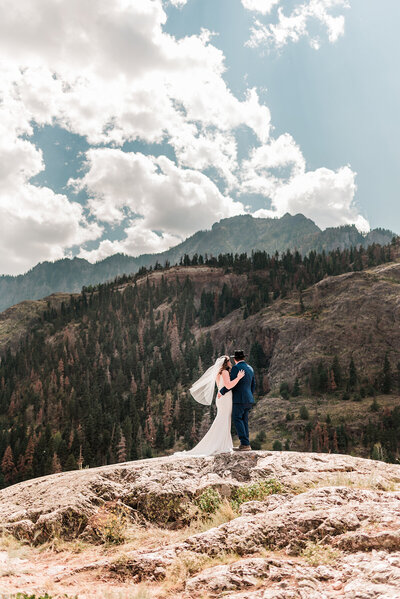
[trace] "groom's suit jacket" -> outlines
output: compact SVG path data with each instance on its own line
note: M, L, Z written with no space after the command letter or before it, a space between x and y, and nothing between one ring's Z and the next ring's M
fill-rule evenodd
M253 368L244 361L241 361L234 365L230 373L230 379L233 380L237 377L239 370L245 370L245 376L232 388L233 396L233 404L249 405L255 403L253 395L255 388L255 377ZM223 395L229 391L225 386L219 391Z

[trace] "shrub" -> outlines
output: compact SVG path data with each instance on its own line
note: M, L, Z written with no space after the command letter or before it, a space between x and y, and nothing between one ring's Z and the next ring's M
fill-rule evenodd
M295 381L293 388L292 395L294 397L298 397L301 393L301 391L299 383L298 378L296 378Z
M260 431L257 435L257 437L256 437L261 443L266 441L267 436L265 432L266 431Z
M287 382L282 382L280 386L280 394L283 399L288 400L290 396L290 391L289 386Z
M283 447L281 441L277 440L275 440L273 444L273 450L276 451L282 451Z
M283 490L283 485L274 479L268 479L266 480L236 488L233 492L231 498L231 502L234 509L238 511L240 505L247 502L257 500L263 500L268 496L274 494L281 493Z
M341 556L341 552L333 547L312 542L308 542L301 554L305 559L311 566L317 566L322 565L331 564L337 561Z
M380 410L380 406L375 397L373 400L373 401L370 406L370 411L373 412L378 412Z
M157 493L147 493L142 495L125 498L125 503L142 514L149 521L164 526L171 521L180 525L185 525L192 516L189 512L190 504L188 497L184 496L174 495L170 493L166 493L162 495Z
M89 526L94 539L102 543L116 545L126 542L127 510L126 506L116 505L111 502L109 504L100 509L97 513L93 515L89 521Z
M260 431L256 436L254 440L252 440L251 445L252 449L255 450L260 450L262 447L262 443L265 442L267 437L265 431Z
M204 568L206 564L210 562L210 557L206 554L201 554L191 551L184 551L179 554L167 568L167 580L171 583L182 583L190 577L197 573Z
M304 420L308 420L309 418L309 413L307 408L304 404L300 409L300 418Z
M375 443L372 450L371 455L371 459L380 461L384 461L385 458L385 454L383 449L381 443Z
M195 502L203 514L214 514L220 506L222 502L221 494L215 488L209 487L198 496Z

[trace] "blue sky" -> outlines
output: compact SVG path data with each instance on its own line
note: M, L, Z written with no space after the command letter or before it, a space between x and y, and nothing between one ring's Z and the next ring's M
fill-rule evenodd
M357 201L372 227L385 227L400 232L400 122L399 114L400 96L400 78L398 74L400 3L396 0L351 0L349 9L344 12L346 18L345 35L334 44L324 41L318 51L313 50L305 38L296 44L289 44L279 51L259 52L245 46L253 16L237 2L230 0L203 0L187 4L183 10L169 9L169 18L166 29L175 35L181 36L198 31L199 26L218 32L212 43L224 52L228 69L224 77L233 91L240 95L248 85L267 89L261 97L270 108L276 135L289 131L301 147L310 169L326 166L333 169L349 163L357 173ZM286 8L294 2L283 2Z
M397 0L181 0L71 0L55 4L50 0L22 0L18 11L10 0L0 0L4 20L0 25L1 77L0 212L0 273L18 274L42 260L77 255L94 261L120 251L134 255L166 249L201 228L208 228L218 219L248 211L258 217L303 212L322 228L354 222L361 231L380 226L400 232L398 148L400 84L397 74L399 4Z

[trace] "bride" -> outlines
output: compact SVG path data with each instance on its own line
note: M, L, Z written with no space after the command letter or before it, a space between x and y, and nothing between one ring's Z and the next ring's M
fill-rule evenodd
M231 389L242 379L245 374L243 370L240 370L237 377L231 381L229 374L231 367L229 356L221 356L216 361L193 385L190 389L190 393L197 402L206 405L211 405L216 383L218 391L223 387L231 390L216 400L217 414L210 428L206 434L196 446L189 451L183 452L185 455L198 456L206 456L233 451L233 444L231 434L232 394Z

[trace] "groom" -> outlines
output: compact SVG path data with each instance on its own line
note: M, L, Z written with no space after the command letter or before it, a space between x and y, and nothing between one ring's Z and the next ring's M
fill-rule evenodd
M233 395L232 418L240 441L240 445L237 451L250 451L251 449L249 438L248 419L248 415L255 402L253 395L255 387L254 369L244 361L245 355L242 350L235 350L234 355L229 357L232 357L235 363L230 373L230 379L233 380L237 377L239 370L243 370L245 375L232 390ZM222 396L229 390L224 387L219 391Z

